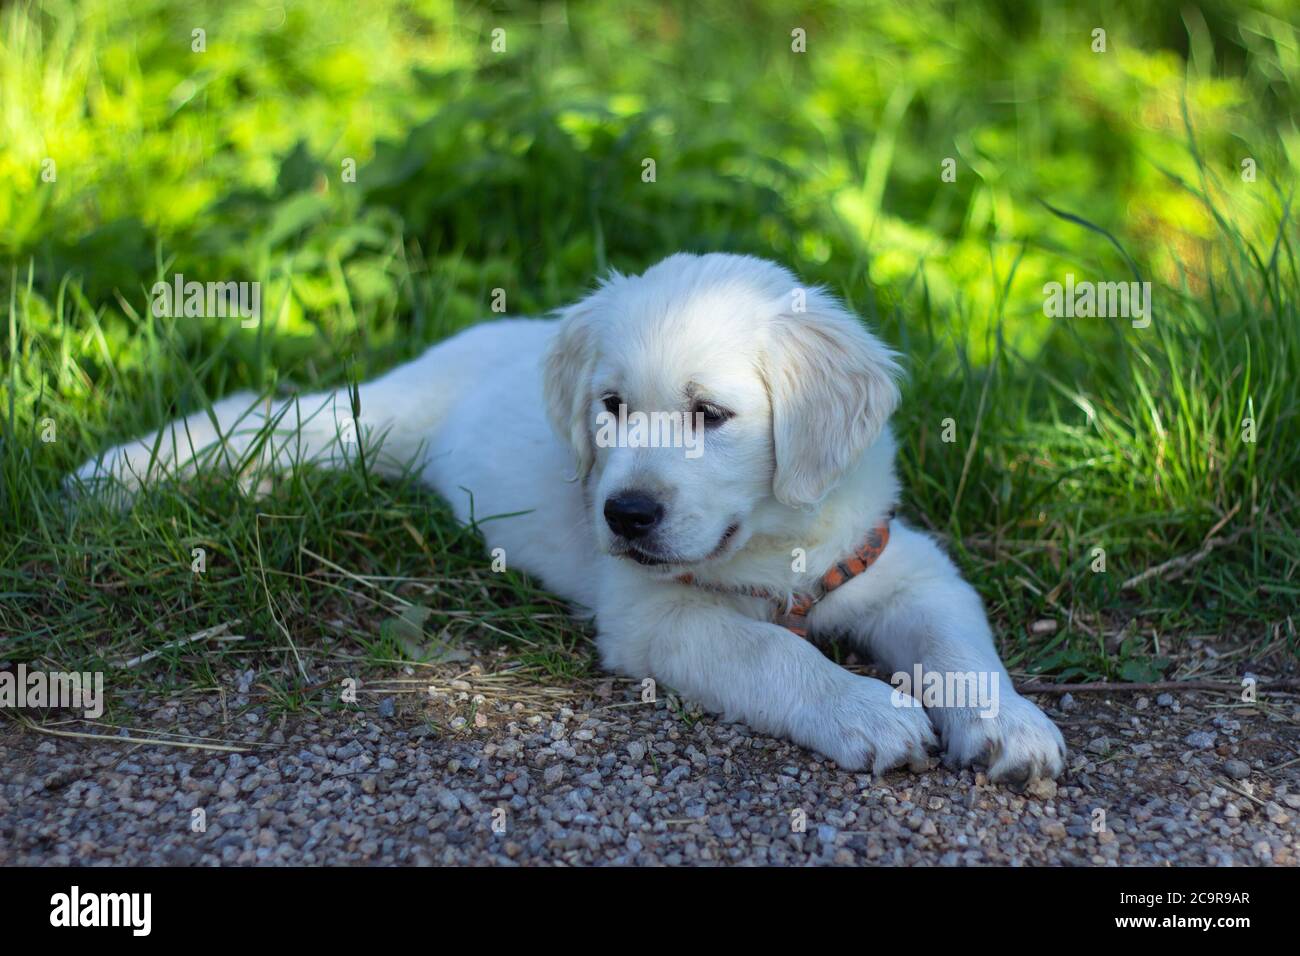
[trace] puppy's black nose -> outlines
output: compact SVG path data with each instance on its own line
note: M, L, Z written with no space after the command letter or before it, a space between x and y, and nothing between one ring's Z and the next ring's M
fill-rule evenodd
M604 507L604 516L609 526L614 533L626 539L635 539L644 536L659 522L663 515L664 508L651 497L639 492L628 492L612 496L606 500Z

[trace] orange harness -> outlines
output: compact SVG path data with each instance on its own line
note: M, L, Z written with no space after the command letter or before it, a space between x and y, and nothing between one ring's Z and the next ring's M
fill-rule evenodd
M879 558L889 541L892 514L868 533L865 541L849 556L838 562L819 578L814 592L794 593L788 608L784 598L759 587L728 587L698 583L690 573L678 576L677 581L709 590L766 598L774 605L774 621L802 638L807 636L806 617L816 603L854 577L863 573Z

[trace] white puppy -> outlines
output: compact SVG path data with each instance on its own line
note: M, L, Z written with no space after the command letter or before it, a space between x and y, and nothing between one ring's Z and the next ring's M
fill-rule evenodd
M506 320L474 326L361 388L360 436L380 471L395 470L417 458L423 477L466 519L504 515L481 525L487 542L563 597L594 612L603 663L632 678L655 678L705 707L826 754L846 769L883 769L922 761L938 727L951 765L986 761L993 779L1014 782L1061 773L1066 750L1059 731L1036 706L1016 693L997 655L980 599L932 539L889 517L899 497L894 442L886 424L899 399L895 357L828 293L801 287L790 271L753 257L674 255L637 277L616 275L553 321ZM130 492L154 476L238 459L271 413L274 437L263 450L282 469L305 459L336 465L350 460L348 437L357 435L346 390L260 406L249 393L234 395L141 441L114 448L76 473L83 482L111 476ZM893 672L923 679L911 697L836 665L797 632L839 635ZM703 427L678 433L686 447L664 447L643 431L611 442L606 411L630 423L640 411Z

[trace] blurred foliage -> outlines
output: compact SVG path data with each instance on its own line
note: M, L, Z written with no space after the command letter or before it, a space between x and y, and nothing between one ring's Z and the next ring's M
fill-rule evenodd
M418 341L483 315L486 289L505 287L512 312L540 312L576 294L606 265L634 270L676 249L727 249L767 254L858 296L866 277L896 299L918 288L976 322L1005 313L1012 342L1034 349L1051 331L1039 311L1042 284L1069 268L1096 273L1121 265L1108 244L1047 213L1043 200L1109 228L1151 276L1200 292L1216 266L1208 251L1214 220L1172 177L1202 184L1187 142L1189 126L1214 181L1207 190L1236 213L1247 235L1267 237L1299 162L1296 7L1286 0L1252 3L1046 4L942 2L513 4L407 2L250 4L54 0L5 6L0 45L0 256L35 266L33 291L48 300L68 276L116 329L120 296L139 310L158 271L265 280L276 332L266 361L244 342L245 379L309 356L331 363L317 324L329 314L350 326L326 333L408 339L412 321ZM1256 161L1259 181L1245 184L1237 172L1244 157ZM643 158L656 160L657 182L641 181ZM940 182L943 159L955 159L956 182ZM792 30L805 30L807 53L793 53ZM109 348L130 350L132 337L108 335ZM1106 52L1093 52L1095 28L1106 29ZM342 180L346 159L358 164L355 184ZM44 161L54 161L57 181L41 181ZM206 51L193 51L194 30L205 30ZM493 51L493 30L504 30L504 52Z

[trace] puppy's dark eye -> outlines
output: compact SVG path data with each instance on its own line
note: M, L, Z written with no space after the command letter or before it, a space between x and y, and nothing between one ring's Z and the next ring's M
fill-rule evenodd
M619 415L619 408L623 403L623 399L618 394L610 394L603 397L602 402L606 411L615 416Z
M709 402L696 402L692 409L692 415L702 415L704 424L708 427L713 427L719 425L734 416L732 412L717 405Z

